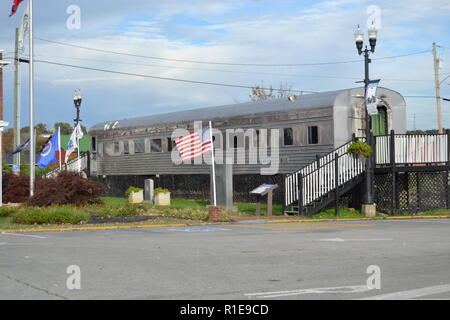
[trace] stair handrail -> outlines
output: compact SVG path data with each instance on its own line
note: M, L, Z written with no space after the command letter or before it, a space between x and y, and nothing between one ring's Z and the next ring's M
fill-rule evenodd
M354 136L350 141L339 147L299 170L285 176L285 205L287 206L291 205L299 200L298 194L299 192L299 187L298 180L302 179L302 190L303 198L301 204L306 205L319 198L325 193L313 196L310 191L310 196L306 196L307 192L311 190L311 186L307 182L308 178L317 175L320 183L320 175L326 176L327 172L321 172L327 169L334 174L334 162L336 161L335 156L338 155L338 161L345 156L344 167L348 167L356 158L353 156L348 154L348 147L355 141L360 140L365 141L365 138L357 138ZM340 175L338 176L339 184L340 185L355 177L365 170L361 167L365 166L358 160L358 165L355 174L345 171ZM333 189L327 190L331 187L332 179L331 176L324 184L319 186L328 192Z
M77 157L70 160L66 163L62 165L62 169L59 168L59 166L48 172L42 175L43 178L50 178L54 176L58 173L65 170L78 162L78 157ZM81 152L80 155L80 162L82 163L83 160L89 156L89 152ZM82 166L81 170L85 169Z

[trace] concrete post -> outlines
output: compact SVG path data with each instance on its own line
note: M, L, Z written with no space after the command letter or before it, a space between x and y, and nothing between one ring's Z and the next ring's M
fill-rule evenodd
M146 181L145 179L144 196L144 202L148 202L152 203L154 198L154 180L152 179L147 179Z

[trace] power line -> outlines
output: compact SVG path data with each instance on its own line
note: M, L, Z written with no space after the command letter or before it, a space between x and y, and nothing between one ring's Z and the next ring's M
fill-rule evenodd
M322 65L345 64L359 62L363 61L360 59L356 60L338 61L327 62L311 63L289 64L261 64L239 63L212 62L193 60L179 59L175 59L152 56L141 55L109 50L102 49L77 45L64 42L35 37L35 39L50 43L93 51L105 53L150 59L165 61L188 63L216 65L237 66L269 67L283 67L306 66L318 66ZM374 60L379 60L392 59L431 52L431 50L426 50L422 51L416 52L400 55L377 58L372 59Z
M229 87L242 88L248 89L252 89L255 87L250 86L230 84L211 82L182 79L164 77L147 75L134 73L117 71L97 68L87 67L68 64L59 63L50 61L42 60L38 60L34 60L37 62L54 65L67 67L80 69L94 71L110 73L116 74L133 76L140 77L163 80L182 82L189 83L209 85ZM307 93L317 93L316 91L302 90L286 90L288 91L302 93L300 94ZM281 91L287 89L260 88L266 90L270 90Z
M354 77L331 76L323 75L306 75L302 74L282 73L258 72L247 71L229 70L216 69L200 68L186 67L163 65L147 64L131 62L119 61L105 60L101 59L83 58L74 57L56 56L51 56L39 55L40 57L65 59L74 60L87 61L119 64L128 65L145 66L149 67L164 68L172 69L191 70L197 71L216 72L244 74L267 75L276 76L302 77L307 78L341 79L354 80L360 80L360 78ZM401 79L383 78L383 81L418 82L430 82L435 80L407 79Z

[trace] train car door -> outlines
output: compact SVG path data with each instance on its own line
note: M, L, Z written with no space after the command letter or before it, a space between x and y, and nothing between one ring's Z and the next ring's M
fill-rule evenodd
M376 109L378 109L378 115L376 115L372 116L372 134L375 136L387 135L388 133L388 125L387 112L387 108L384 106L380 106Z

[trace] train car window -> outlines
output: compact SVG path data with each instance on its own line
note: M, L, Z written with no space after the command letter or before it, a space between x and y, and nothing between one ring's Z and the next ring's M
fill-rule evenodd
M96 152L97 150L97 148L96 137L92 137L91 140L91 147L93 152Z
M144 139L140 139L138 140L134 140L134 149L135 154L138 153L144 153L145 151L145 141Z
M119 154L120 150L119 141L115 141L114 144L114 154L117 154L115 155Z
M285 146L289 146L293 145L293 129L291 128L285 128L284 131L284 144Z
M124 154L129 154L129 142L130 141L126 140L124 142L123 140L124 150Z
M308 129L308 144L317 144L319 143L318 128L317 126L309 126Z
M170 152L173 150L174 146L174 140L173 142L172 138L168 137L170 138L167 138L167 151Z
M162 140L160 139L152 139L151 142L151 152L157 152L155 153L162 152Z

